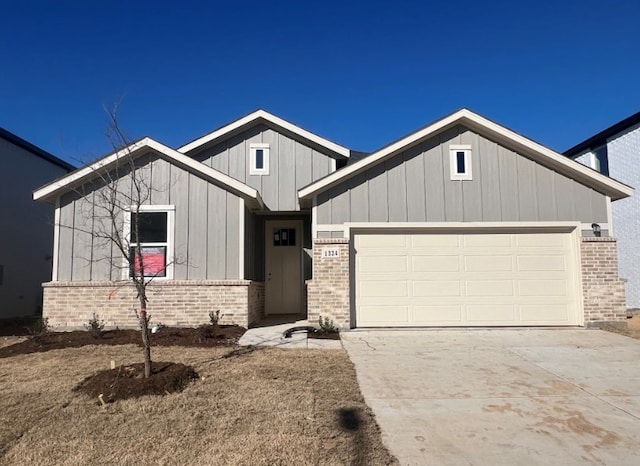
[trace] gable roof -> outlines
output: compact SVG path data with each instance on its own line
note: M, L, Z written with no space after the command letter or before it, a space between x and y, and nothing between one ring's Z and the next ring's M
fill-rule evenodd
M300 199L308 199L400 153L412 146L426 139L434 136L456 125L463 125L500 143L556 171L574 179L610 197L614 200L630 196L633 192L632 188L569 159L562 155L487 119L467 109L463 108L384 147L374 152L368 156L297 191Z
M99 171L111 169L128 160L128 157L136 158L152 151L171 163L181 167L245 199L248 203L249 207L262 209L264 205L260 195L257 191L249 186L195 160L150 138L146 137L128 146L100 159L34 191L33 196L34 200L52 203L61 195L96 178Z
M314 134L278 117L263 110L259 109L245 116L207 134L177 149L180 153L187 153L197 149L205 145L211 145L224 140L236 133L262 123L267 123L291 133L304 140L309 141L323 147L332 152L347 158L350 156L350 150L346 148Z
M0 127L0 137L25 150L65 170L70 171L74 170L76 167L60 159L29 142L10 132Z
M640 112L639 112L609 127L593 136L565 151L564 155L568 157L572 157L580 154L588 150L597 148L607 143L607 140L611 137L639 123L640 123Z

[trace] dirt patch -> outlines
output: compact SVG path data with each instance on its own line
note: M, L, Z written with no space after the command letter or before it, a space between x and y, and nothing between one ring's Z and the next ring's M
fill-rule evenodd
M25 354L44 352L60 349L81 347L91 345L110 346L132 344L142 346L140 331L132 329L118 329L104 332L101 338L95 338L87 331L57 332L50 332L40 335L31 337L15 344L0 348L0 358L5 358ZM206 347L233 346L246 331L244 327L232 325L222 325L216 326L207 325L195 328L162 327L156 334L150 333L151 346L158 346Z
M114 369L101 371L85 379L73 389L73 391L86 394L94 399L102 395L101 400L105 403L148 395L167 395L181 391L193 380L197 379L198 375L192 367L181 364L165 362L152 362L152 375L148 378L144 378L144 363L122 365Z
M640 339L640 315L637 311L632 314L632 317L627 319L627 328L619 328L611 326L606 326L602 328L613 333L617 333L623 335L636 339Z
M340 340L340 333L338 332L328 332L319 331L315 332L308 332L307 335L309 339L315 339L336 340Z

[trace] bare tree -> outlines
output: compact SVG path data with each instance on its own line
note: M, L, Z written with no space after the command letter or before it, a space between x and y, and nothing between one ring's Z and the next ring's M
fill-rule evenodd
M110 141L117 159L114 163L102 165L98 163L94 164L94 181L75 190L84 201L84 205L89 209L84 216L90 224L80 227L80 231L86 233L105 253L103 257L99 258L93 256L87 259L91 264L104 259L109 262L111 270L121 278L128 277L135 288L139 309L134 311L140 327L143 345L145 378L150 376L152 363L149 330L150 317L147 312L148 298L148 286L156 276L166 273L166 269L174 260L169 251L165 251L165 261L159 270L156 264L150 268L142 246L144 205L149 203L153 190L160 190L164 187L152 187L149 169L139 162L134 153L136 147L124 133L118 123L116 112L117 106L112 110L106 110L109 120L107 136ZM72 227L78 232L78 224Z

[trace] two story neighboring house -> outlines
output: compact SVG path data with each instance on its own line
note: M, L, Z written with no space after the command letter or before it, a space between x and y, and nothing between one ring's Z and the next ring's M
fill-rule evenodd
M53 211L49 205L33 203L31 191L54 178L60 177L71 171L74 167L4 129L0 128L0 319L39 315L42 307L42 282L50 280L51 274L53 239Z
M329 317L343 327L590 325L606 321L625 322L624 287L616 272L616 243L608 234L611 201L631 196L632 188L585 167L464 108L366 156L343 147L260 109L175 150L147 137L35 191L34 199L56 205L56 227L52 281L44 284L44 313L55 327L80 327L96 312L110 325L134 326L135 292L126 281L132 272L118 250L104 243L103 207L96 203L118 181L120 195L131 196L131 172L150 190L137 214L128 205L107 230L130 240L132 219L141 225L138 238L146 271L154 277L149 288L149 312L157 323L192 326L208 321L208 311L221 310L223 322L251 325L268 315L290 315L291 319ZM592 223L602 224L602 237L594 237Z
M640 186L640 112L639 112L609 127L566 151L564 155L602 173L633 187ZM613 235L618 239L619 267L619 275L626 280L626 299L628 308L640 308L640 198L634 196L612 204Z

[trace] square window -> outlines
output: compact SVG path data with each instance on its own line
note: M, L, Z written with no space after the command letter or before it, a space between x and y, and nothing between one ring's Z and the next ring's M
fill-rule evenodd
M270 150L268 144L259 144L255 143L250 145L250 162L249 175L269 175L269 156Z
M450 180L472 180L472 150L470 145L450 145Z
M138 212L126 212L124 237L128 242L129 257L124 258L125 266L122 279L125 279L142 274L146 277L153 278L173 278L172 260L173 236L172 232L174 215L174 206L144 206L137 207Z

